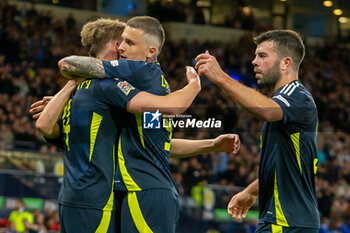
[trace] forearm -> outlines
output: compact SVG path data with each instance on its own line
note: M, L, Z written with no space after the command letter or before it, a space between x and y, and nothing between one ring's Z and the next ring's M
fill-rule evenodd
M184 158L206 153L214 151L214 139L196 140L176 139L172 139L171 142L171 158Z
M200 90L198 84L194 82L190 82L188 85L180 90L176 91L165 96L159 96L155 95L145 92L141 92L136 95L133 99L128 102L127 111L134 113L141 113L144 111L154 111L158 110L162 113L167 114L179 114L185 111L189 107Z
M259 180L257 179L249 185L244 191L249 193L250 194L254 196L258 196L259 194Z
M105 78L106 75L102 61L96 58L83 56L71 56L63 58L59 61L58 65L61 72L65 77L70 78L70 76L76 76L84 78Z
M197 82L190 82L183 88L174 92L164 97L167 98L163 102L164 105L167 105L173 108L173 113L175 114L179 114L185 111L192 103L200 91L200 87Z
M65 105L73 90L75 89L76 85L75 81L71 80L67 82L67 83L51 100L45 107L41 115L36 122L36 128L44 135L48 137L52 137L56 136L58 128L57 121L62 112L63 109Z
M231 78L226 74L222 74L223 76L217 84L221 88L237 103L252 114L261 119L268 121L274 121L281 120L283 116L283 113L280 107L276 102L252 88L246 86L235 80Z

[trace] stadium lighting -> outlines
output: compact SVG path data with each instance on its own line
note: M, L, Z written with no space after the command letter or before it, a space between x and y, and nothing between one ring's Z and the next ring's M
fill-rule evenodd
M343 14L343 11L340 9L334 9L333 12L334 15L339 16Z
M333 6L333 2L329 0L325 0L324 2L323 0L323 5L326 7L332 7Z
M339 17L338 22L341 23L346 23L350 22L350 19L346 17Z
M288 0L279 0L282 2L286 2Z

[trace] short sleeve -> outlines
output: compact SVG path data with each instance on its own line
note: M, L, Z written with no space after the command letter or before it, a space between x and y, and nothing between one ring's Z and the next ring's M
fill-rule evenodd
M303 123L304 119L306 118L309 111L312 106L312 98L306 91L301 88L299 83L291 83L289 88L283 88L278 92L271 98L278 104L279 104L283 111L283 122L286 123L288 122Z
M108 82L106 86L106 83L101 85L105 86L104 91L105 101L109 104L113 106L119 107L126 110L128 102L136 95L140 92L140 90L136 88L128 82L115 78L112 80L106 80L101 82Z
M103 61L103 64L106 75L106 78L110 79L117 78L123 80L130 81L130 77L144 68L144 67L148 64L142 61L135 61L129 60L123 59L125 60L121 60Z

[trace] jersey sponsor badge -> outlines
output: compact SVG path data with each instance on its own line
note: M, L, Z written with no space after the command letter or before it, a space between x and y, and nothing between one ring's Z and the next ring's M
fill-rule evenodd
M143 115L143 128L146 129L160 129L161 127L161 114L158 109L156 112L144 112Z
M113 60L109 62L111 63L110 64L114 67L119 65L119 64L118 60Z
M117 85L120 90L127 96L130 92L130 91L135 89L132 85L125 81L122 81L117 84Z

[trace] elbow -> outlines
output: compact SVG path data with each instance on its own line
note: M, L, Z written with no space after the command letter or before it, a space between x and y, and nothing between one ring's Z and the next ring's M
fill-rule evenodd
M64 59L61 59L60 61L59 59L58 66L60 69L63 67L64 63Z
M63 68L63 67L67 67L68 65L67 60L71 59L69 58L74 58L75 56L73 55L71 56L65 57L61 59L58 63L58 66L61 71Z
M44 122L40 121L40 117L36 122L36 124L35 125L37 130L42 134L47 135L51 135L53 131L52 127L50 127L46 124Z
M283 116L281 115L277 112L273 110L267 110L265 111L260 114L261 119L268 122L272 122L281 120Z
M260 114L259 115L259 116L261 120L269 122L271 117L270 113L267 111L265 111Z
M58 66L61 71L65 65L66 67L67 63L63 60L66 58L61 59L58 63Z

